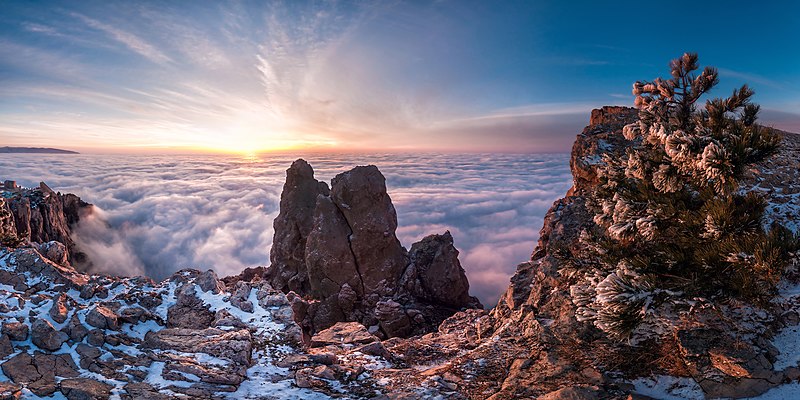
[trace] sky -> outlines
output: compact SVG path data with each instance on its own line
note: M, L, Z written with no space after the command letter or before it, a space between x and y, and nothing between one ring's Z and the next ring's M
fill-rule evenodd
M792 1L680 1L662 2L530 1L391 1L369 2L333 1L0 1L0 145L57 147L89 152L159 153L200 151L248 153L291 150L354 151L568 152L575 135L588 123L589 110L605 105L632 105L631 83L668 75L667 63L687 50L700 53L700 64L719 67L721 83L712 94L721 97L745 82L756 89L755 101L763 105L762 123L800 133L800 3Z

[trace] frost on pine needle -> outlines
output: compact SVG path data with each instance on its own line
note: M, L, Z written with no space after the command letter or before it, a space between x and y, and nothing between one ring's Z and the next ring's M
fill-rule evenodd
M635 83L632 88L640 121L623 126L622 134L628 142L624 156L604 152L601 163L594 164L598 181L587 200L597 230L581 239L584 253L592 253L598 263L583 270L572 268L569 275L577 281L569 287L573 302L578 308L578 320L589 321L612 337L634 341L669 330L664 328L675 316L692 308L688 298L737 299L749 304L760 304L770 299L786 263L788 252L796 250L798 238L780 234L781 227L763 227L765 201L757 194L737 192L747 167L776 154L781 138L771 129L757 124L758 106L749 102L754 92L746 85L734 91L729 98L708 100L701 106L700 98L719 82L717 70L709 66L700 70L696 54L688 53L670 63L670 78Z

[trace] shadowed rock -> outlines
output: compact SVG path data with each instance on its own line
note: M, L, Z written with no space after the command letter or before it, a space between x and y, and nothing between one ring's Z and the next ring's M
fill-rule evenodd
M396 237L397 221L396 211L386 190L385 179L377 168L371 165L357 167L347 172L338 175L332 180L331 198L346 220L351 232L349 238L352 251L366 293L385 295L391 294L408 262L407 253Z
M406 286L411 294L417 298L436 304L441 304L457 308L465 306L469 308L483 308L478 299L469 295L469 283L458 259L459 251L454 247L452 235L448 231L441 235L431 235L412 245L410 253L411 264L407 270L405 278Z
M273 223L276 232L281 232L280 236L275 235L270 253L270 262L272 267L266 271L266 279L274 288L284 291L306 292L310 289L305 264L305 250L307 237L312 228L313 220L313 214L319 194L326 196L330 193L327 184L315 180L312 167L305 161L300 159L293 163L288 170L280 201L280 211Z

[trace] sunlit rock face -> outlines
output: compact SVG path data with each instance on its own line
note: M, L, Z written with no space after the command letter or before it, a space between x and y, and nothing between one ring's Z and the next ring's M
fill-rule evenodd
M87 262L85 254L78 249L72 237L73 229L81 219L92 212L92 205L83 201L77 196L73 194L62 194L54 191L43 182L36 188L23 188L16 185L7 184L2 187L2 195L3 199L0 203L0 236L15 237L20 243L33 243L42 244L50 242L58 242L67 248L63 255L57 255L57 249L43 249L45 253L59 257L66 256L72 263L81 264Z
M375 166L361 166L340 174L333 178L330 193L325 184L314 180L312 168L304 160L296 160L287 171L287 179L282 197L280 213L276 219L271 265L267 270L266 279L286 292L291 291L308 298L307 312L299 322L311 333L327 328L340 321L358 321L370 328L372 332L385 337L404 336L434 331L443 320L462 308L482 308L480 302L469 294L469 285L450 234L431 236L412 246L412 257L396 237L397 215L386 189L385 178ZM309 207L313 196L315 200L314 208ZM298 257L303 248L304 260Z

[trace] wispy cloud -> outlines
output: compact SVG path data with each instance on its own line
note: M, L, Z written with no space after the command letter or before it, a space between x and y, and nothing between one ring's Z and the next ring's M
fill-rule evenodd
M750 85L757 84L783 90L796 90L799 88L793 86L788 82L783 82L772 79L756 74L737 71L725 68L717 68L721 76L734 78L743 80Z
M173 60L154 46L134 34L78 13L71 13L72 16L85 22L88 26L106 33L113 39L122 44L132 51L156 63L161 64L169 63Z

